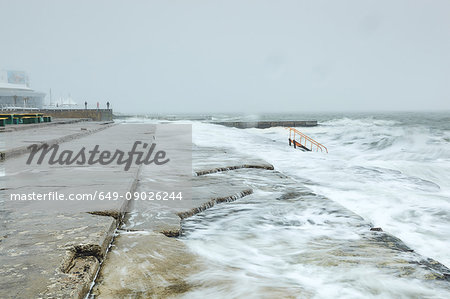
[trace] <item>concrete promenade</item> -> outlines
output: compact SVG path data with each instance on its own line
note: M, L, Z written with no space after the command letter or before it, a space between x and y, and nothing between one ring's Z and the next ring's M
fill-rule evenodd
M26 125L9 125L4 132L0 132L1 141L0 142L0 160L6 159L29 152L28 146L34 144L41 144L45 142L50 145L82 137L104 129L112 125L112 122L94 122L86 121L86 119L76 119L72 120L57 120L56 122Z
M183 174L191 189L191 196L179 201L129 201L122 199L113 201L65 202L10 201L11 193L23 194L57 192L61 194L92 194L96 192L146 192L160 189L163 184L171 185L175 181L169 176L156 176L153 167L132 165L128 172L118 165L63 166L43 164L39 166L26 165L28 154L20 153L6 158L0 165L6 175L1 177L0 204L0 298L84 298L89 290L99 298L146 298L177 297L213 282L193 285L188 276L203 271L207 265L177 238L182 232L182 221L213 206L246 200L270 204L284 201L306 211L317 210L331 220L327 224L331 234L325 238L316 240L317 247L305 253L302 264L351 264L356 261L381 268L386 268L402 276L420 281L431 280L448 284L450 272L445 266L415 253L400 240L382 231L371 231L371 224L338 204L313 193L298 182L277 171L268 162L224 149L199 147L192 145L192 167L190 175ZM115 125L89 122L45 128L6 133L10 142L5 142L4 151L13 151L31 143L54 142L60 145L60 151L83 147L91 148L100 143L102 149L129 151L134 141L151 139L157 132L156 125L124 124ZM332 232L342 227L350 229L361 237L357 244ZM325 252L324 257L316 261L315 252ZM86 134L76 136L80 130Z
M51 126L65 124L72 124L74 123L90 121L92 119L86 118L77 118L69 119L59 118L55 118L50 122L45 123L29 124L9 124L4 127L0 128L0 132L7 132L16 131L27 130L33 128L42 128L47 126Z
M10 194L22 194L58 192L62 194L93 194L97 192L117 192L121 195L134 190L137 182L138 166L132 165L129 171L123 171L123 166L114 165L74 166L59 166L46 164L31 166L24 164L29 155L17 155L7 159L0 164L3 168L6 176L2 177L0 218L2 222L0 228L0 298L81 298L86 294L103 258L114 232L126 210L129 202L124 199L113 201L92 201L84 202L68 201L64 202L10 201ZM137 138L144 140L153 132L153 126L110 126L100 130L104 125L97 123L84 123L74 126L70 125L37 132L30 130L20 132L20 138L11 138L11 142L6 144L8 150L33 142L46 142L81 132L80 126L86 127L88 133L60 144L60 151L84 147L90 148L100 143L103 149L129 151L130 147Z
M130 202L125 200L85 202L70 202L10 201L11 194L22 194L58 192L65 195L78 193L113 192L123 194L127 192L156 190L163 182L143 180L138 186L139 167L134 166L127 172L116 165L74 166L50 166L46 164L31 167L25 164L29 154L16 150L33 143L59 143L60 151L101 144L103 149L128 151L135 140L146 140L155 133L153 125L118 125L90 122L39 128L5 133L4 152L18 152L9 156L1 164L6 176L2 177L0 216L2 220L0 230L0 298L82 298L87 294L117 228L124 230L151 229L156 232L155 240L159 242L158 246L178 241L168 237L180 235L181 229L181 219L202 211L218 203L235 200L252 193L251 189L238 180L225 182L202 176L195 176L197 172L221 172L226 168L253 167L272 169L271 165L261 160L238 156L227 160L231 164L223 163L228 153L205 149L195 149L196 171L188 176L196 192L194 196L175 203L168 201L156 201L151 204L135 201L134 206L144 213L129 213L126 219L132 219L133 225L128 221L121 227L122 219L128 210ZM143 177L150 176L143 168ZM124 240L121 235L120 230L118 240ZM145 217L145 221L140 221L140 217ZM204 164L206 157L210 162ZM81 130L85 135L78 135Z

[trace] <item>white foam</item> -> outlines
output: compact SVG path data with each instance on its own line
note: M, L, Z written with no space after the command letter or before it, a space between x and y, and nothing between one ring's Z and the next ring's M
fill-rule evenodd
M262 158L273 164L275 168L304 182L315 192L326 196L362 216L367 220L402 239L409 246L418 252L450 266L450 253L448 249L450 242L450 224L448 220L450 216L450 151L448 131L431 130L423 126L403 126L397 121L390 120L358 119L343 118L329 121L317 127L299 129L328 147L330 154L303 152L289 147L287 143L287 131L282 128L256 129L240 129L196 122L193 127L193 142L205 146L226 146L242 152Z

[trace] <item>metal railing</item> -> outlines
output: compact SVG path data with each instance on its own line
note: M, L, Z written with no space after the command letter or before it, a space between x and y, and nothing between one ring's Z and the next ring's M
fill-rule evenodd
M289 133L289 145L293 144L295 148L297 146L309 151L314 151L314 149L317 153L320 149L321 152L326 151L324 152L328 153L328 148L306 135L294 128L288 127Z

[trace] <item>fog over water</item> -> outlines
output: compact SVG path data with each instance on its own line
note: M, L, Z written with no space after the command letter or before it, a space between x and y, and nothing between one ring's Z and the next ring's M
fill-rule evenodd
M86 100L92 108L98 100L102 107L110 100L115 111L152 113L269 112L334 111L450 110L450 32L450 1L266 1L58 1L54 0L34 1L12 1L0 0L0 69L28 70L33 88L46 92L51 88L55 97L70 95L81 104Z

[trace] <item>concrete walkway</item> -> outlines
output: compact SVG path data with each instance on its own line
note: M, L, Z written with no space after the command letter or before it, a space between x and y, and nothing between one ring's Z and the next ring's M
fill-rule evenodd
M0 133L0 161L6 159L29 152L28 146L35 144L48 143L49 145L63 142L82 137L104 129L114 124L113 123L99 122L90 122L78 120L73 122L69 121L60 123L55 123L30 125L30 127L23 127L23 129L17 130L7 130Z
M15 193L23 194L57 192L67 195L72 194L103 192L117 192L122 195L134 190L137 182L138 166L132 165L129 171L124 171L123 166L113 165L73 166L26 165L27 154L2 161L6 176L2 177L2 183L0 196L0 278L0 298L81 298L86 294L102 260L114 232L127 208L129 202L124 199L112 201L76 201L54 202L32 201L10 201L10 194ZM129 151L135 140L148 140L154 133L154 125L118 125L60 144L60 151L84 147L92 148L99 143L102 149ZM14 150L13 145L18 146L33 142L44 142L78 133L83 126L89 130L95 130L103 125L96 123L81 123L71 127L59 126L43 131L31 130L16 132L21 134L8 144L8 150Z
M82 122L87 122L91 120L88 118L76 118L72 119L58 118L53 118L51 122L32 124L9 124L4 127L0 128L0 132L6 132L19 131L45 127L58 125L67 124L72 124Z

